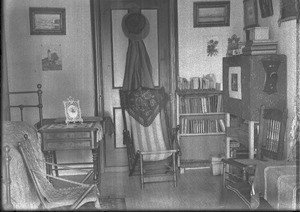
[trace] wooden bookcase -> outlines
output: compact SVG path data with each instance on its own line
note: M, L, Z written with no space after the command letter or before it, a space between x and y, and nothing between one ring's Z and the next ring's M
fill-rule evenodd
M255 127L258 123L259 119L259 110L261 105L265 105L267 107L282 109L286 108L287 80L287 75L286 71L287 67L286 61L287 59L285 55L269 54L264 55L241 55L223 58L223 95L224 111L226 114L226 129L227 134L226 141L226 158L230 157L230 139L232 138L236 139L245 144L249 150L249 157L250 159L254 158L255 150ZM245 121L247 127L235 126L230 123L230 115L234 115Z
M177 123L180 128L178 135L181 149L180 167L189 167L183 165L186 164L200 163L207 164L210 162L212 156L215 156L224 152L225 145L223 141L225 140L225 114L223 111L222 91L211 89L204 89L200 90L192 89L176 91L177 97Z

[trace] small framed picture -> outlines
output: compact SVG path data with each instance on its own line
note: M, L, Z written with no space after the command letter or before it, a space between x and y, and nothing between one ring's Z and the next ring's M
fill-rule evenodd
M193 7L194 23L194 27L212 27L229 26L230 24L230 1L214 1L210 2L206 1L204 2L194 2Z
M81 116L81 111L79 103L79 100L74 100L71 96L65 101L63 101L64 106L65 110L65 114L66 118L65 123L68 124L71 122L75 123L78 122L83 122L83 120Z
M66 13L65 8L51 8L45 7L47 8L39 7L31 7L29 8L30 28L30 34L33 35L65 35L66 33Z
M243 1L244 7L244 29L252 28L253 27L257 27L258 25L258 13L257 4L257 0L245 0Z
M229 67L229 73L228 77L229 87L229 97L232 98L238 99L242 99L241 84L241 67L239 66L235 66L233 67Z
M273 11L272 0L259 0L259 4L261 13L261 17L264 18L268 17L273 15Z

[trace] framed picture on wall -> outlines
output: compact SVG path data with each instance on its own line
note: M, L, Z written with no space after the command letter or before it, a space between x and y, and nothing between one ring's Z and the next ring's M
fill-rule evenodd
M193 6L194 26L195 27L210 27L229 26L230 24L230 1L217 1L211 2L205 1L207 2L194 2Z
M259 4L261 13L261 17L264 18L268 17L273 15L273 9L272 0L259 0Z
M29 8L30 28L30 34L33 35L65 35L66 33L66 13L65 8L53 8L31 7Z
M297 19L297 16L299 19L300 8L300 4L299 0L297 0L298 1L297 6L298 4L298 8L296 7L296 0L282 0L280 2L280 17L278 21L279 25L279 27L281 23L287 21L294 19Z
M232 98L238 99L242 99L241 84L241 67L239 66L235 66L233 67L229 67L228 81L229 83L229 97Z
M257 4L257 0L245 0L243 1L244 9L244 29L252 28L253 27L257 27L258 25L258 15Z

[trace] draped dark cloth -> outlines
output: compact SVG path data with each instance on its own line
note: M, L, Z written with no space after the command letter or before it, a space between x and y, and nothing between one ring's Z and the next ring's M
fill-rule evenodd
M150 125L160 111L165 105L168 99L164 92L164 89L155 89L154 86L152 76L152 68L149 56L146 50L143 40L129 40L129 44L127 54L123 86L122 90L120 90L121 102L121 106L125 108L132 117L142 125L146 127Z
M129 43L126 60L125 72L124 77L123 86L122 90L131 90L136 89L141 86L146 87L152 88L154 87L152 77L152 67L149 56L148 54L144 43L143 40L137 40L139 41L129 39Z

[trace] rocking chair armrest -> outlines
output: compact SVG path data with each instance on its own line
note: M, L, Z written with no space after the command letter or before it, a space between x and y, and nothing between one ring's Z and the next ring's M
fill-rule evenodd
M72 167L60 164L53 163L45 161L41 161L43 162L48 165L50 165L64 168L68 170L72 170L85 172L86 174L86 171L82 171L82 169L80 168ZM38 160L40 161L42 160Z
M48 174L34 170L31 170L32 172L41 174L45 176L49 177L62 181L77 185L81 186L85 186L86 187L90 186L90 184L80 183L75 181L69 180L63 178Z
M175 153L179 151L177 150L165 150L161 151L149 152L144 152L140 151L138 152L142 155L155 154L160 154L171 153Z

